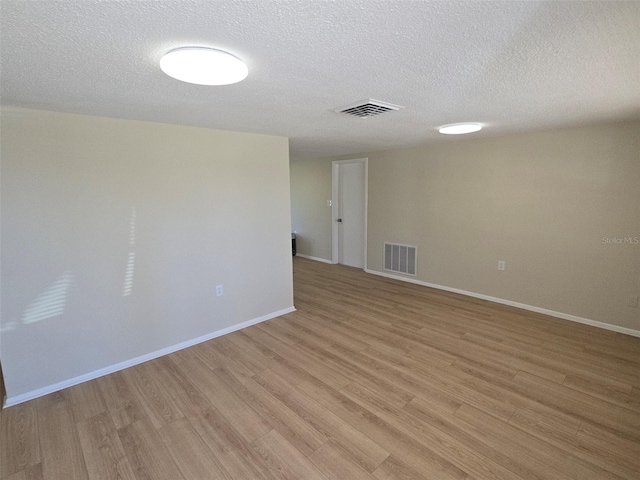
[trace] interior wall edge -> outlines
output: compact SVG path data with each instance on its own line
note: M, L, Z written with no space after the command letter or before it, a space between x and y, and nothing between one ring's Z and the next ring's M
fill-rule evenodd
M324 263L331 264L335 264L338 262L333 262L332 260L313 256L308 255L304 254L296 253L296 256L307 259Z
M244 322L227 327L193 339L189 340L125 361L106 367L44 387L28 392L11 397L6 397L3 406L5 408L20 404L67 388L123 370L198 344L266 321L292 312L296 311L295 307L291 306Z
M640 330L632 329L608 323L581 317L540 307L534 306L500 298L446 286L431 283L411 278L386 273L375 270L365 269L366 273L427 287L463 295L513 307L558 318L599 328L640 338Z

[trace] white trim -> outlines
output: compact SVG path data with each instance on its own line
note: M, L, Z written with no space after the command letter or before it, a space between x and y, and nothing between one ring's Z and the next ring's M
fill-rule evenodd
M303 258L325 263L330 264L334 264L334 262L330 260L322 258L312 256L298 253L295 255Z
M568 314L504 299L454 288L426 282L412 278L390 274L373 270L365 269L366 273L406 282L468 296L510 306L575 322L636 337L640 337L640 330L636 330Z
M364 158L365 168L365 200L364 225L365 230L364 235L364 270L366 271L368 264L368 158Z
M295 307L291 307L224 328L220 330L158 350L138 357L60 382L12 397L6 397L4 408L16 405L69 387L119 371L195 345L248 327L282 315L296 311Z
M339 264L339 233L336 221L339 215L339 194L338 190L339 180L339 166L344 164L357 163L364 163L365 167L365 181L364 188L365 192L364 230L364 242L363 246L364 262L364 270L367 271L368 224L368 157L336 161L332 161L332 259L331 264Z
M336 224L336 220L339 215L338 203L339 199L338 187L339 177L339 171L335 162L332 162L332 201L331 224L332 246L332 263L336 265L339 261L339 232Z

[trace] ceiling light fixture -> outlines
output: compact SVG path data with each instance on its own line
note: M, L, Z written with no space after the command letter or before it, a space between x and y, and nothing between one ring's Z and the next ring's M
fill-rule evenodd
M439 128L439 133L444 134L451 134L451 135L472 133L482 130L482 125L478 123L457 123L443 126Z
M248 68L244 62L230 53L224 51L206 47L182 47L170 51L161 58L160 67L164 73L176 79L184 82L202 85L226 85L240 82L248 76Z

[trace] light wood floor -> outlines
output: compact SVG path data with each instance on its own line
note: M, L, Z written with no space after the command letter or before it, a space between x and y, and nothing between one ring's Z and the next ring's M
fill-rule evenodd
M328 265L295 258L295 301L297 312L1 412L1 478L14 480L43 479L306 479L568 479L640 478L640 338L630 337L474 299L380 278L346 267Z

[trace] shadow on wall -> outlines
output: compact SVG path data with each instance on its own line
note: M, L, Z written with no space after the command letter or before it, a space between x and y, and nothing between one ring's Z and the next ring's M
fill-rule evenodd
M75 284L75 279L73 273L67 269L53 282L31 303L26 308L21 319L20 324L25 325L36 323L49 318L64 314L65 306L68 300L69 293ZM2 333L12 331L17 329L19 325L15 319L3 325L0 331Z
M5 333L17 330L19 326L32 324L64 314L65 308L69 300L70 291L77 285L72 270L65 270L26 307L20 320L13 319L0 327L0 333ZM130 250L125 269L122 291L122 296L132 295L135 264L135 239L136 209L132 206L129 224L129 246Z
M130 251L128 257L127 265L126 265L122 292L122 296L127 296L131 295L133 287L133 283L135 263L135 237L136 211L135 207L132 207L131 211L129 227L129 243Z

